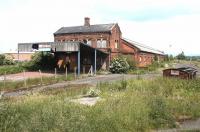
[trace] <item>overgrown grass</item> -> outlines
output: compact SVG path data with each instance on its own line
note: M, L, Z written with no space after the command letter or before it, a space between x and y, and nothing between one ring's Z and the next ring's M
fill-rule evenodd
M165 67L166 64L168 67L171 67L172 63L171 65L172 61L165 61L159 62L155 61L150 65L146 66L148 67L139 68L131 69L127 72L130 74L139 74L154 73L161 73L162 71Z
M6 91L15 90L19 89L30 88L34 86L47 85L56 83L65 81L69 81L74 79L74 75L72 74L68 74L67 79L65 75L59 75L55 78L54 76L48 77L42 77L42 79L40 78L30 78L26 80L26 85L24 80L18 81L5 81L7 82L0 81L0 90Z
M0 66L0 75L4 75L5 73L8 74L12 74L21 72L25 69L20 65L11 65L7 66Z
M176 127L176 122L181 115L189 116L192 118L200 117L200 79L194 80L184 80L164 78L158 78L153 80L149 80L137 79L124 82L125 80L113 83L100 83L96 88L101 91L101 97L104 99L92 107L76 104L71 102L70 99L78 95L88 93L79 87L79 89L75 88L66 90L61 90L61 92L50 91L36 95L32 95L25 97L6 99L0 100L0 131L53 131L84 132L111 132L115 131L122 132L129 132L148 131L159 128L167 128ZM82 86L89 90L88 87Z

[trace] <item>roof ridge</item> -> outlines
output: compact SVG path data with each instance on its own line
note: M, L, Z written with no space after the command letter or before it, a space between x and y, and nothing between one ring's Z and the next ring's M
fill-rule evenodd
M146 45L140 43L129 39L127 38L123 38L121 39L127 40L134 44L138 45L144 48L148 48L148 49L160 52L165 53L163 51L156 49Z
M108 23L106 24L93 24L89 26L103 25L115 25L117 23ZM60 29L63 28L72 27L70 28L75 27L86 27L88 26L80 25L78 26L65 26L60 28Z

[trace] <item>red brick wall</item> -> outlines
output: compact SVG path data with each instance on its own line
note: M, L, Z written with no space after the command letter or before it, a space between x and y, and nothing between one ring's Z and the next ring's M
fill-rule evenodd
M122 39L121 40L120 47L120 51L121 53L125 53L128 54L126 53L135 54L137 52L137 48L136 48L132 46L128 43Z
M111 32L112 33L91 33L69 34L56 35L54 36L54 40L55 42L72 41L72 40L77 41L82 41L82 43L84 39L87 40L91 40L92 44L92 47L97 48L97 40L100 39L107 40L107 48L99 48L103 51L107 51L106 52L110 51L111 52L110 59L114 58L112 57L117 57L119 54L120 49L121 33L120 29L118 25L119 24L115 24L112 29ZM119 46L118 48L115 48L115 43L118 42ZM109 60L108 58L107 61Z
M151 53L140 52L139 54L138 52L138 60L137 58L138 62L138 67L148 67L146 66L151 65L154 60L155 55Z
M109 46L110 36L110 34L108 33L93 33L89 34L83 33L85 34L66 34L58 35L54 36L54 41L56 42L61 41L59 42L69 41L73 41L71 40L77 41L81 41L82 43L84 39L86 40L88 40L86 39L91 40L92 44L93 45L91 46L96 48L97 47L96 43L97 45L97 39L100 39L107 40L107 46Z
M70 41L72 40L77 41L90 40L91 40L92 44L92 47L97 48L97 41L98 39L102 39L107 41L107 48L101 48L101 50L108 52L110 52L110 56L106 59L107 61L107 65L108 67L110 61L114 58L118 56L120 54L128 55L132 55L134 60L137 62L139 68L140 67L145 67L149 65L153 62L155 54L151 53L140 52L139 49L133 46L127 42L122 39L121 38L122 34L121 33L120 26L119 28L118 24L115 24L112 29L111 32L112 33L91 33L69 34L55 35L54 37L54 41L59 41L61 42L66 41ZM160 55L158 56L160 61L164 60L164 56ZM118 42L118 46L116 49L116 42Z
M128 54L133 56L133 60L135 60L139 68L140 67L145 67L151 64L152 64L152 62L154 58L154 54L141 52L135 47L130 44L122 39L121 42L120 52L125 55L129 55Z

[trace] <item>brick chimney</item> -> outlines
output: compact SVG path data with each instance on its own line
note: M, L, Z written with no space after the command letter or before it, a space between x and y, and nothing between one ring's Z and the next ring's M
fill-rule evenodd
M89 17L85 17L84 20L84 26L88 26L89 28L90 24L90 18Z

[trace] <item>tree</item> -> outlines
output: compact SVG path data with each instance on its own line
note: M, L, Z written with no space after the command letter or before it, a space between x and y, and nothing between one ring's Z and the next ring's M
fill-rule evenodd
M46 70L50 70L54 68L56 63L55 64L55 59L53 55L51 53L47 52L38 52L34 54L29 62L25 63L24 67L29 70L40 70L38 69Z
M0 54L0 65L3 65L4 64L5 56L6 55Z
M0 65L13 65L14 63L12 58L10 58L7 56L3 54L0 54Z
M185 60L186 58L186 57L183 51L175 57L179 60Z

